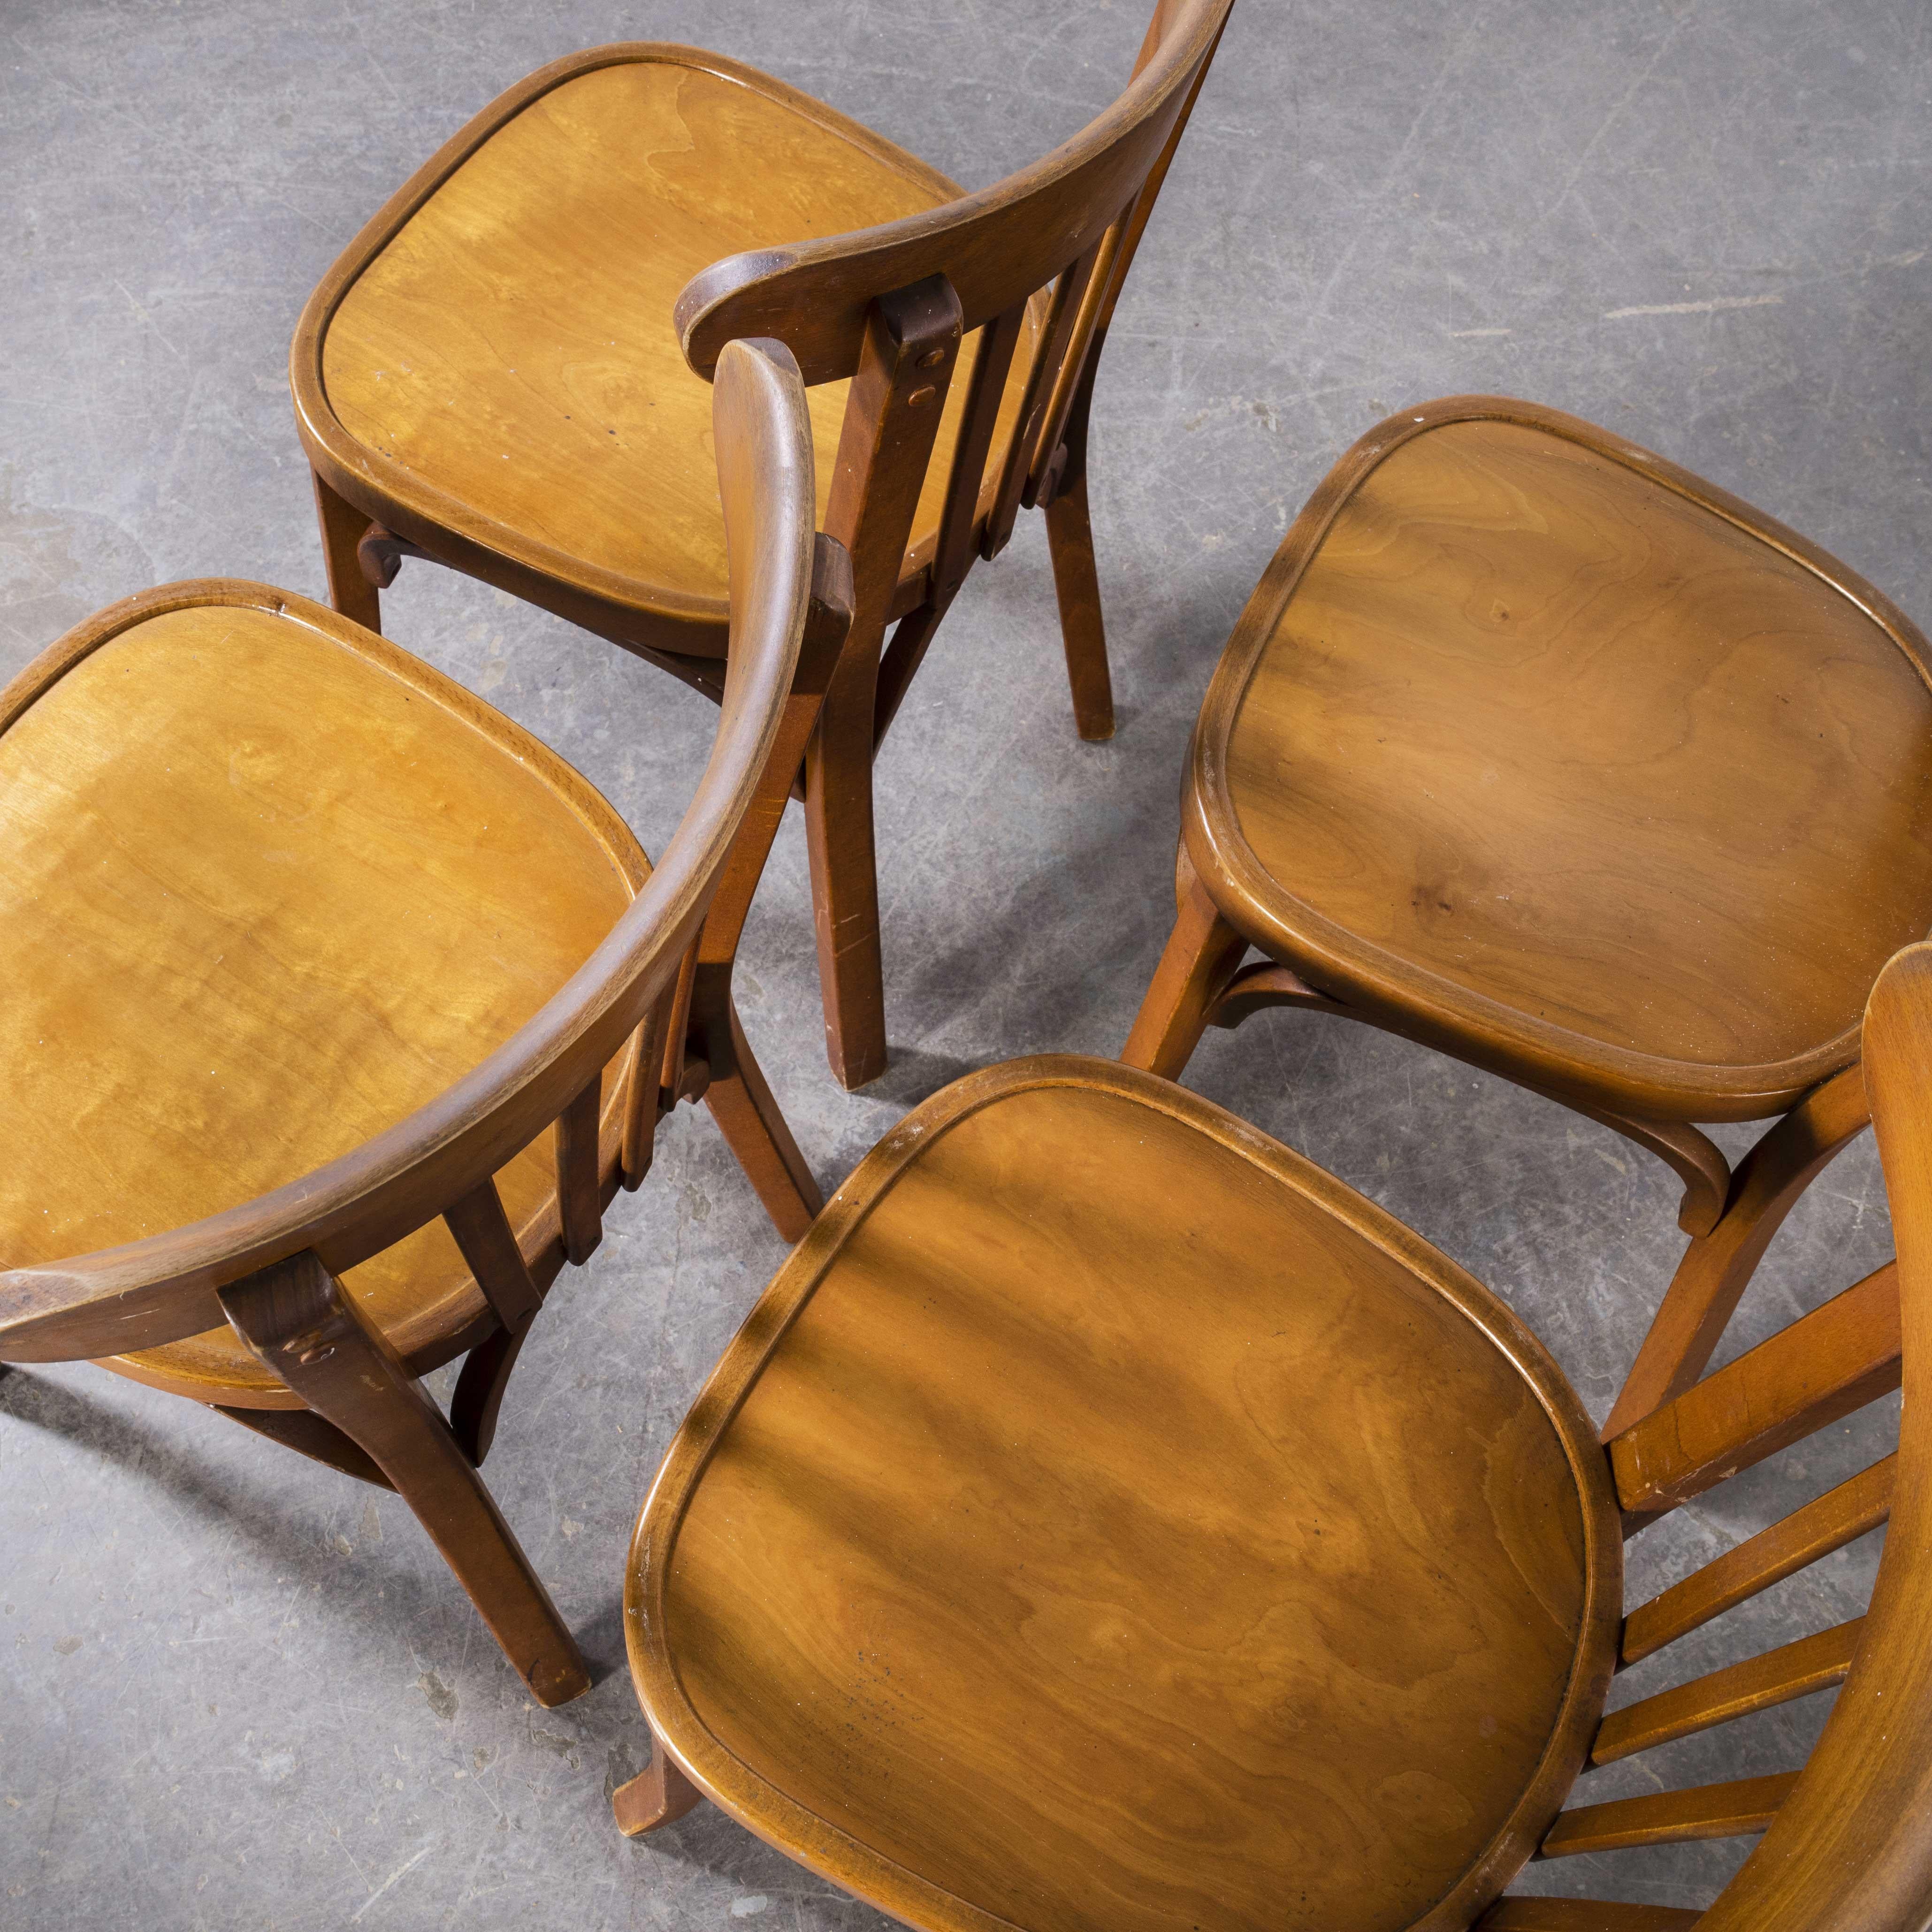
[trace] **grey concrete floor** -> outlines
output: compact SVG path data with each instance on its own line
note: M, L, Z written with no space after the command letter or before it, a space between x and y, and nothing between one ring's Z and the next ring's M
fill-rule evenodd
M964 1069L1042 1048L1117 1052L1165 934L1182 749L1228 626L1300 500L1355 435L1404 400L1498 389L1574 410L1667 453L1801 528L1932 620L1926 426L1932 417L1932 14L1915 0L1242 0L1112 334L1096 412L1094 509L1121 720L1110 745L1073 738L1037 519L956 607L878 774L893 1070L862 1095L842 1093L821 1060L801 837L787 827L747 936L740 988L748 1026L801 1140L829 1187L906 1107ZM561 1281L513 1390L489 1476L599 1671L597 1688L565 1710L536 1710L402 1508L205 1413L81 1365L0 1379L0 1924L25 1928L862 1925L881 1922L710 1811L634 1846L612 1832L604 1798L646 1748L622 1664L617 1593L628 1527L670 1432L782 1252L708 1122L686 1112L590 1265ZM1142 29L1143 0L551 0L517 7L461 0L0 0L0 676L94 608L154 580L226 572L321 594L321 568L284 378L286 341L304 295L361 221L436 142L500 90L554 56L620 37L694 40L768 68L980 184L1072 132L1116 91ZM1528 1317L1600 1415L1681 1245L1664 1172L1602 1130L1421 1049L1312 1016L1274 1015L1207 1043L1189 1082L1328 1166L1448 1249ZM387 601L388 629L560 747L660 847L701 764L713 713L653 670L482 587L416 565ZM1772 1251L1732 1347L1851 1282L1889 1252L1882 1183L1862 1145L1816 1188ZM1868 1460L1892 1420L1882 1404L1634 1546L1634 1598ZM1593 1777L1603 1796L1793 1765L1822 1715L1819 1699ZM1700 1903L1742 1856L1724 1845L1534 1868L1522 1888ZM1876 1560L1870 1538L1731 1619L1768 1643L1856 1613ZM1628 1675L1621 1699L1735 1653L1724 1625Z

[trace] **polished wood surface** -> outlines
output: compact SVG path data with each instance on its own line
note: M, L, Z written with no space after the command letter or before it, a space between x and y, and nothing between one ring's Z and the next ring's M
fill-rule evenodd
M1604 1764L1816 1692L1838 1686L1846 1673L1863 1630L1863 1618L1855 1618L1622 1708L1604 1719L1591 1749L1592 1763Z
M1066 1928L1464 1924L1533 1846L1577 1766L1608 1679L1620 1567L1604 1462L1580 1410L1527 1331L1467 1276L1340 1185L1203 1101L1106 1063L1052 1058L973 1076L914 1112L848 1181L734 1344L673 1448L638 1530L629 1594L632 1654L652 1723L698 1786L789 1850L912 1923Z
M796 1858L920 1928L1477 1926L1490 1932L1921 1932L1932 1911L1932 1617L1928 1617L1928 1254L1932 1253L1932 944L1889 962L1870 997L1852 1084L1871 1106L1900 1243L1899 1258L1711 1372L1721 1318L1678 1390L1598 1447L1583 1442L1576 1399L1498 1304L1342 1185L1165 1081L1072 1058L1024 1062L969 1076L917 1109L857 1169L758 1305L674 1440L638 1524L626 1597L632 1675L655 1740L652 1770L615 1799L624 1829L651 1830L699 1790ZM1616 1560L1594 1528L1613 1505L1627 1536L1904 1382L1898 1452L1716 1556L1624 1621L1619 1661L1638 1661L1890 1519L1866 1614L1695 1673L1603 1714L1610 1681L1592 1632ZM1609 1765L1801 1698L1836 1695L1809 1762L1746 1778L1550 1807L1581 1770L1572 1725L1590 1728L1589 1762ZM1525 1861L1762 1836L1709 1909L1496 1896ZM1845 1089L1766 1156L1753 1211L1768 1214L1839 1126ZM1554 1704L1555 1628L1578 1642L1570 1687ZM1515 1784L1511 1826L1473 1850ZM1583 1544L1552 1533L1574 1497Z
M712 915L736 932L846 625L836 546L814 536L809 419L796 365L782 345L739 344L720 358L713 408L736 642L711 760L656 872L584 782L478 700L337 614L267 587L217 580L144 592L76 627L0 692L0 891L8 894L9 1014L0 1060L18 1142L42 1137L0 1196L0 1361L120 1354L120 1367L201 1397L274 1440L399 1493L435 1540L538 1703L559 1703L590 1688L584 1659L479 1478L509 1375L555 1273L598 1246L604 1204L649 1166L645 1122L710 1078L695 1060L661 1085L668 1004L714 1030L728 1130L776 1189L788 1146L730 1010L728 975L692 1000ZM420 1384L425 1367L466 1351L447 1418ZM536 1193L536 1252L516 1225Z
M1543 1844L1541 1856L1551 1858L1634 1849L1647 1846L1754 1835L1764 1831L1798 1784L1796 1773L1779 1774L1654 1793L1567 1809Z
M1880 1526L1888 1518L1896 1470L1896 1456L1889 1456L1734 1547L1630 1613L1625 1622L1620 1653L1621 1664L1632 1664Z
M1840 568L1695 479L1573 418L1497 399L1426 405L1374 430L1318 494L1244 616L1202 714L1185 826L1196 868L1235 924L1333 996L1408 1016L1639 1114L1702 1120L1768 1115L1854 1058L1864 1000L1886 958L1932 926L1932 702L1918 633Z
M1887 1539L1858 1650L1796 1793L1772 1822L1762 1844L1706 1916L1706 1932L1796 1932L1798 1928L1829 1925L1834 1932L1902 1932L1924 1925L1932 1911L1932 1836L1924 1828L1932 1795L1932 946L1916 945L1887 967L1870 999L1864 1032L1864 1069L1898 1249L1904 1364L1898 1460Z
M842 667L826 688L806 772L829 1059L848 1088L883 1072L887 1058L871 772L878 747L974 560L998 555L1024 506L1046 510L1077 726L1086 738L1110 736L1114 722L1086 484L1087 430L1098 357L1126 273L1217 44L1232 0L1159 0L1128 88L1089 128L1036 163L971 195L856 122L742 64L694 50L640 43L598 49L554 63L502 96L431 158L354 240L310 298L290 352L298 422L313 468L333 601L369 625L401 559L422 556L471 573L632 649L713 697L728 642L722 542L710 484L702 387L730 340L784 340L812 386L824 526L852 556L856 590ZM902 368L880 341L923 303L951 321Z
M248 1202L342 1156L433 1100L528 1020L591 955L650 873L643 853L617 816L560 759L460 689L379 639L273 607L212 602L165 610L118 632L0 730L0 948L8 992L0 1015L0 1217L8 1268L47 1262L165 1232ZM453 1240L435 1221L347 1274L349 1288L406 1356L434 1350L487 1313ZM301 1406L227 1326L111 1364L175 1392L232 1405ZM548 1135L520 1152L499 1177L512 1220L533 1250L553 1190Z
M415 508L544 568L572 569L613 601L662 608L666 626L652 640L680 651L722 650L727 610L724 532L718 511L709 381L687 365L671 313L684 284L718 256L892 220L952 201L961 190L922 163L808 98L751 70L688 50L645 46L599 50L596 64L536 94L456 166L351 280L329 317L320 348L326 406ZM963 403L963 388L942 422L913 518L914 543L933 546ZM810 391L820 522L833 481L847 386L832 381ZM1016 361L994 449L1010 440L1028 364Z

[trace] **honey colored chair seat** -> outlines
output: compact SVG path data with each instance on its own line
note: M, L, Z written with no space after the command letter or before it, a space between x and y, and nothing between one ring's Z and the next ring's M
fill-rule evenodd
M1474 1042L1633 1114L1700 1120L1763 1118L1853 1060L1866 996L1886 959L1932 927L1932 702L1922 638L1895 611L1797 538L1692 479L1555 412L1475 399L1429 406L1384 425L1328 484L1256 595L1203 717L1186 826L1194 869L1309 981L1334 998Z
M768 1288L674 1437L636 1527L626 1584L627 1642L654 1755L612 1802L628 1833L670 1824L706 1796L783 1851L922 1932L1921 1932L1932 1918L1932 945L1918 944L1884 968L1866 1008L1862 1055L1899 1256L1807 1312L1659 1403L1646 1402L1642 1355L1616 1406L1639 1413L1596 1439L1576 1396L1533 1336L1482 1286L1348 1188L1209 1103L1145 1072L1080 1058L1037 1058L970 1076L914 1110L860 1165ZM1798 1700L1834 1696L1808 1759L1752 1776L1673 1788L1667 1759L1610 1796L1587 1774ZM1664 1905L1540 1895L1548 1860L1762 1834L1715 1898ZM1621 1540L1786 1450L1778 1480L1729 1488L1695 1540L1797 1490L1809 1498L1624 1613ZM1888 1522L1865 1612L1751 1655L1730 1611ZM1903 1388L1894 1451L1820 1494L1821 1460L1798 1446ZM1843 1571L1784 1600L1780 1618L1842 1604ZM1690 1675L1676 1646L1700 1631Z
M183 586L52 681L0 734L0 1267L22 1268L163 1233L244 1202L327 1165L431 1101L518 1030L592 954L650 873L635 838L596 793L544 746L417 660L312 605L250 586ZM458 1354L493 1318L448 1229L437 1220L345 1274L344 1286L418 1373ZM230 1407L301 1409L303 1402L226 1327L104 1364L170 1391ZM498 1176L506 1208L530 1260L560 1265L550 1131ZM604 1081L604 1172L614 1167L622 1064Z
M496 103L454 166L446 149L433 184L418 178L379 214L320 294L296 346L296 386L307 431L364 494L375 485L393 526L430 541L445 530L630 614L630 640L684 654L723 655L728 611L724 535L712 449L710 384L688 365L672 310L686 283L719 258L896 221L958 199L962 190L911 154L808 96L737 62L686 47L632 44L602 49L544 70ZM974 350L954 378L908 542L908 597L932 558ZM842 380L810 390L820 523L833 480L848 388ZM1009 376L988 467L990 497L1013 434L1043 303L1036 303Z
M1108 738L1114 722L1088 489L1088 427L1099 358L1114 308L1233 0L1158 0L1126 86L1087 127L1028 165L970 193L857 122L736 61L692 47L630 42L568 55L505 92L443 144L352 238L305 304L290 352L297 426L311 466L332 604L371 629L381 628L380 595L409 556L465 572L633 652L716 698L727 656L726 554L710 454L706 386L730 340L782 342L808 387L820 527L849 562L848 624L796 775L806 824L827 1057L842 1084L862 1087L888 1064L872 776L878 749L974 562L1000 554L1024 508L1043 512L1076 723L1083 738ZM795 1239L820 1204L808 1175L772 1170L764 1192L780 1231ZM688 1057L715 1066L730 1048L696 1016Z
M1620 1429L1695 1380L1778 1224L1812 1177L1868 1123L1857 1060L1864 1004L1886 960L1932 929L1932 653L1912 622L1874 589L1802 538L1664 458L1570 416L1506 398L1463 397L1419 406L1376 427L1336 466L1290 530L1229 639L1198 718L1183 788L1176 923L1123 1054L1128 1063L1178 1078L1203 1032L1280 1004L1369 1022L1483 1066L1611 1126L1668 1162L1684 1184L1678 1225L1692 1237L1612 1425ZM1780 1116L1736 1171L1700 1124Z
M782 344L731 342L721 351L712 398L718 484L729 536L734 657L710 757L655 870L609 807L560 759L446 678L333 611L267 586L220 579L151 590L76 626L0 691L0 1364L90 1360L212 1406L262 1435L400 1496L443 1556L537 1702L555 1706L590 1688L584 1656L481 1478L509 1378L558 1271L596 1252L608 1202L646 1178L660 1116L700 1095L763 1193L804 1166L757 1068L730 997L728 964L847 626L850 563L812 525L813 460L802 374ZM421 1378L460 1353L446 1409ZM692 1015L716 1044L706 1062L686 1053Z
M1080 1932L1376 1927L1466 1923L1536 1845L1585 1755L1616 1646L1622 1563L1612 1484L1585 1413L1535 1339L1476 1282L1348 1189L1206 1102L1112 1063L1052 1057L974 1075L915 1111L842 1187L728 1352L670 1450L638 1528L627 1602L633 1671L652 1726L700 1789L787 1852L912 1924Z

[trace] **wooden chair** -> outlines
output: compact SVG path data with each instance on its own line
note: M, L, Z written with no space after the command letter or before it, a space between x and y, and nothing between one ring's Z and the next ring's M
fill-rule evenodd
M1921 632L1878 592L1805 540L1661 458L1568 415L1509 399L1474 397L1430 403L1383 422L1336 465L1289 532L1235 628L1202 706L1184 783L1176 924L1124 1051L1128 1063L1178 1078L1204 1030L1281 1004L1354 1018L1407 1036L1562 1102L1658 1154L1684 1182L1680 1224L1693 1238L1610 1427L1630 1424L1696 1378L1785 1211L1867 1118L1856 1065L1860 1014L1876 973L1895 950L1932 930L1932 658ZM1736 1171L1694 1124L1781 1115Z
M823 526L850 555L856 618L802 773L830 1061L845 1085L862 1085L886 1065L870 771L876 748L970 563L1004 547L1022 506L1046 509L1076 718L1083 736L1110 736L1113 715L1085 485L1088 406L1107 322L1233 0L1160 0L1131 84L1090 128L1032 166L970 195L892 142L779 82L721 56L656 43L608 46L554 62L499 98L442 148L362 231L310 297L292 346L291 383L316 488L334 608L379 629L378 594L405 556L424 555L509 591L634 652L716 698L728 640L724 551L713 490L704 387L728 340L775 336L794 350L812 394Z
M206 1403L285 1444L404 1497L539 1702L551 1706L589 1688L579 1651L478 1476L514 1359L558 1270L590 1256L614 1191L642 1180L661 1108L706 1076L680 1064L668 1019L701 973L706 916L740 917L812 721L806 690L836 661L842 613L807 622L815 571L836 584L834 547L812 533L812 461L802 385L787 351L736 344L720 356L715 405L734 606L733 666L711 761L656 870L605 801L541 743L428 666L307 599L226 580L182 584L136 596L78 626L0 692L0 1362L83 1359ZM767 1101L734 1026L708 1096L740 1143ZM418 1378L464 1356L447 1421Z
M863 1161L752 1312L672 1443L638 1525L627 1577L626 1628L655 1758L614 1799L623 1829L649 1831L707 1797L782 1850L909 1924L938 1932L1230 1932L1230 1928L1484 1928L1489 1932L1917 1932L1932 1910L1932 947L1918 946L1885 971L1865 1024L1880 1145L1898 1225L1900 1259L1702 1380L1603 1447L1556 1365L1509 1310L1462 1270L1343 1184L1208 1102L1144 1072L1073 1057L1031 1059L970 1076L919 1108ZM1622 1537L1900 1384L1907 1390L1898 1451L1623 1617ZM1891 1532L1868 1615L1604 1714L1612 1675L1886 1520ZM1809 1765L1780 1774L1562 1808L1580 1772L1843 1683ZM1528 1858L1766 1832L1709 1911L1498 1896Z

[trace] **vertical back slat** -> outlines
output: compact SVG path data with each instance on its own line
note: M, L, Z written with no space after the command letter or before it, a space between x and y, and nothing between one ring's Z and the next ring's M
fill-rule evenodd
M626 1076L620 1150L620 1167L623 1186L634 1192L649 1172L654 1155L655 1130L662 1107L662 1071L667 1012L675 995L675 984L652 1003L632 1040Z
M602 1241L599 1140L602 1083L601 1070L571 1101L557 1120L555 1130L555 1164L559 1204L565 1253L570 1263L581 1266Z
M526 1326L541 1306L543 1298L524 1258L493 1180L488 1180L444 1211L444 1220L484 1295L506 1330L517 1333Z
M1010 538L1032 471L1035 448L1054 382L1079 319L1080 306L1106 235L1061 272L1055 282L1047 321L1026 384L1014 438L1007 452L999 488L982 544L982 554L988 559L998 554Z
M984 486L986 469L1012 360L1024 326L1028 304L1023 301L1009 308L979 332L974 368L958 436L932 569L932 602L949 603L970 567L974 527Z
M1066 430L1090 351L1096 340L1100 316L1116 279L1124 222L1115 221L1103 235L1067 346L1054 376L1053 384L1030 455L1028 478L1021 499L1024 507L1034 507L1038 501Z

